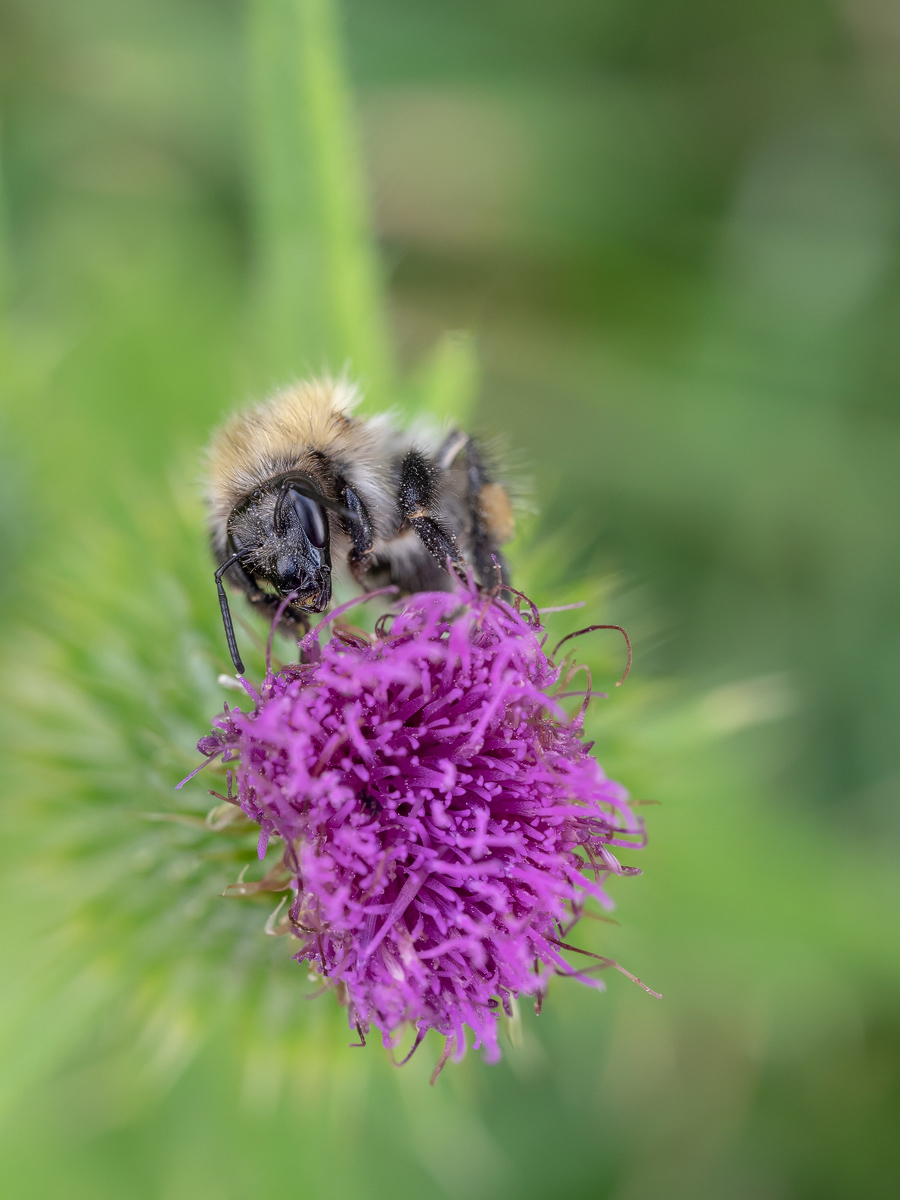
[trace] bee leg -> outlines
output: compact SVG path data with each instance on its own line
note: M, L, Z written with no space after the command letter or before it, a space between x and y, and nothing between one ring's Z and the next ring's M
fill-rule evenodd
M409 451L401 463L398 496L398 509L403 522L408 524L415 530L426 549L441 566L446 568L448 559L455 567L458 563L457 573L462 577L464 560L454 533L440 522L434 515L433 510L437 496L436 467L420 452L414 449Z
M361 587L365 587L366 576L373 563L374 531L369 512L364 502L351 487L345 486L341 493L342 502L352 515L353 519L344 519L342 523L344 530L351 539L352 547L348 555L348 566L355 580Z

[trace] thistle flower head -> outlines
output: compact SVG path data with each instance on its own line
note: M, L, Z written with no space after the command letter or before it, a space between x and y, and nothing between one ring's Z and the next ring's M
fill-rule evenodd
M261 828L260 854L271 835L283 839L292 892L289 919L304 959L337 987L360 1031L376 1026L389 1046L406 1022L417 1028L417 1042L433 1027L461 1057L468 1025L489 1060L497 1059L498 1014L519 994L542 995L551 974L560 973L603 987L590 973L597 962L578 972L564 957L560 935L591 896L609 907L603 879L610 873L632 873L617 862L615 847L642 845L642 830L622 786L606 777L582 740L582 713L572 721L555 698L571 671L548 656L537 610L526 616L504 601L461 587L455 593L419 593L405 604L388 631L374 637L339 629L321 650L314 632L304 640L305 662L268 674L252 711L226 710L199 749L237 760L237 802Z

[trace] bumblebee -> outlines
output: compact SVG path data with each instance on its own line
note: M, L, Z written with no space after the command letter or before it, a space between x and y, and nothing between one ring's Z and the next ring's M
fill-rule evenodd
M207 455L207 498L212 549L217 563L215 578L228 646L236 671L243 673L223 580L243 590L252 606L272 620L286 599L281 622L305 632L310 615L325 612L332 597L333 571L345 571L364 592L392 583L405 593L450 588L453 571L462 577L470 570L481 587L508 580L499 547L513 535L513 511L506 489L494 479L483 447L465 432L454 428L440 434L405 431L392 416L354 417L360 394L349 382L324 379L299 383L276 393L267 402L234 415L215 433Z

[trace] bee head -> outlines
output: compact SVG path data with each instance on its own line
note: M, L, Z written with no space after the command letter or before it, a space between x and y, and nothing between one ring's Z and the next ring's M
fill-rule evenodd
M297 593L291 607L303 612L316 613L324 611L331 598L330 531L326 507L344 513L343 506L323 495L318 485L309 476L292 473L273 478L245 498L232 512L228 522L229 548L232 554L239 554L244 571L264 589L282 597Z

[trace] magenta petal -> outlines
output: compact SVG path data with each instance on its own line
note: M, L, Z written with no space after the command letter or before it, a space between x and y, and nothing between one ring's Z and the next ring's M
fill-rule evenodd
M552 942L591 894L608 903L601 881L624 870L608 847L642 845L643 830L620 784L606 778L580 734L551 697L561 671L542 648L541 629L504 602L462 588L454 593L422 593L411 598L395 619L389 635L366 646L333 638L313 660L268 676L253 712L225 711L216 721L216 743L241 760L235 771L240 803L247 815L261 824L260 857L271 833L284 839L299 876L291 914L303 959L346 988L352 1023L380 1028L387 1044L403 1023L437 1030L464 1054L467 1025L491 1062L497 1057L497 1015L514 995L543 993L550 973L562 971L595 988L599 982L565 961Z

